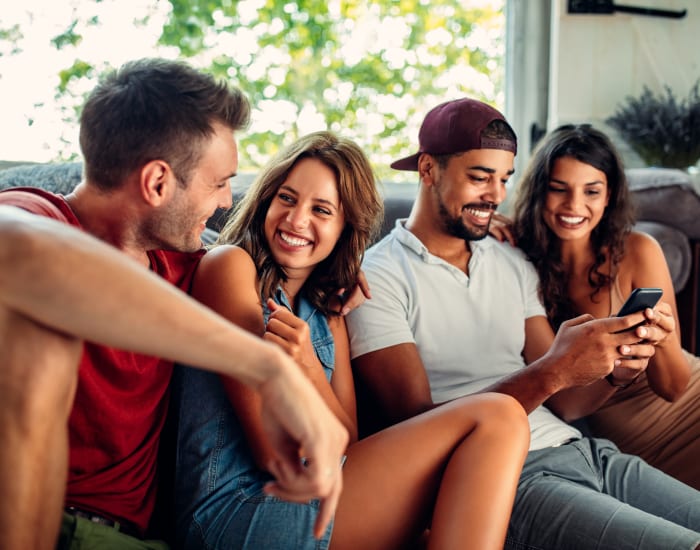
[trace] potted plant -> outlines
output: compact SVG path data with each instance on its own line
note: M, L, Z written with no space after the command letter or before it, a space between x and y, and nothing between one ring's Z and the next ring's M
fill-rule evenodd
M687 98L678 101L670 88L666 85L664 93L656 95L645 85L642 93L638 98L628 96L613 115L606 119L606 123L618 131L620 135L642 159L647 165L685 169L695 166L700 158L700 78L691 89Z

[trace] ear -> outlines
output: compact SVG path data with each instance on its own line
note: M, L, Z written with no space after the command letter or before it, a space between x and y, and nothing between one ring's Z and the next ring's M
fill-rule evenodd
M141 169L139 175L139 183L141 194L146 202L155 207L160 206L170 198L174 192L176 186L178 185L177 180L169 164L162 160L154 160L145 164Z
M426 153L422 153L418 159L418 169L420 181L427 186L432 186L437 179L436 171L438 170L437 162L432 156Z

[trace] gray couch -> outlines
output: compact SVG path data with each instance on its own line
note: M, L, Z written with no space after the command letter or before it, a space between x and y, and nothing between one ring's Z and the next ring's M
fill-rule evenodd
M661 245L670 268L673 283L678 297L682 336L685 347L697 353L700 336L698 332L698 317L700 302L698 294L700 251L700 190L687 173L671 169L644 168L626 170L637 212L637 229L653 235ZM0 189L13 186L37 186L59 193L69 193L81 178L81 163L62 163L58 164L30 164L11 167L0 171ZM382 235L386 234L393 226L396 219L407 216L416 193L416 183L386 183L381 186L385 199L385 218L382 228ZM208 230L204 237L205 241L212 242L225 219L225 212L219 211L208 221ZM234 179L233 192L235 198L239 198L253 179L253 175L243 174Z
M700 196L685 173L674 170L643 169L627 171L639 216L638 229L652 234L660 243L668 261L678 298L679 313L684 331L682 337L686 347L696 352L698 309L698 274L700 259ZM81 166L78 162L52 165L24 165L0 170L0 189L15 186L36 186L67 195L81 179ZM175 434L174 415L170 415L162 434L159 463L160 490L154 518L149 534L172 543L174 530L171 507L173 501L172 490L174 478L174 440ZM416 184L384 184L385 214L382 235L386 234L393 226L396 219L407 216L416 194ZM358 385L358 404L358 411L362 433L370 433L379 427L380 418L375 415L362 386ZM209 220L205 240L212 243L225 218L225 212L218 212ZM252 176L243 175L236 178L233 188L234 198L240 197L252 180Z

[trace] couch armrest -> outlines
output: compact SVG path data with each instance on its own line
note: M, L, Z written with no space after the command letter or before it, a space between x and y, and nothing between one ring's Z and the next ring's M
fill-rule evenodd
M632 199L636 207L638 220L658 222L670 226L679 230L691 239L700 240L700 191L688 173L676 169L654 168L626 169L626 174L632 194Z
M691 252L690 243L684 233L668 225L651 221L640 221L635 224L634 229L648 234L655 238L659 243L662 249L671 274L674 289L677 293L684 288L688 280L691 269Z

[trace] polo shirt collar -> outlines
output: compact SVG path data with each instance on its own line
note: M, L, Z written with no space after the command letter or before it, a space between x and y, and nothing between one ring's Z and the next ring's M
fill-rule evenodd
M430 253L426 246L411 232L404 226L408 218L396 219L394 232L397 240L405 247L413 252L427 263L446 263L442 259ZM470 247L472 254L470 260L470 266L488 248L494 245L495 240L491 238L487 237L480 240L470 241Z

